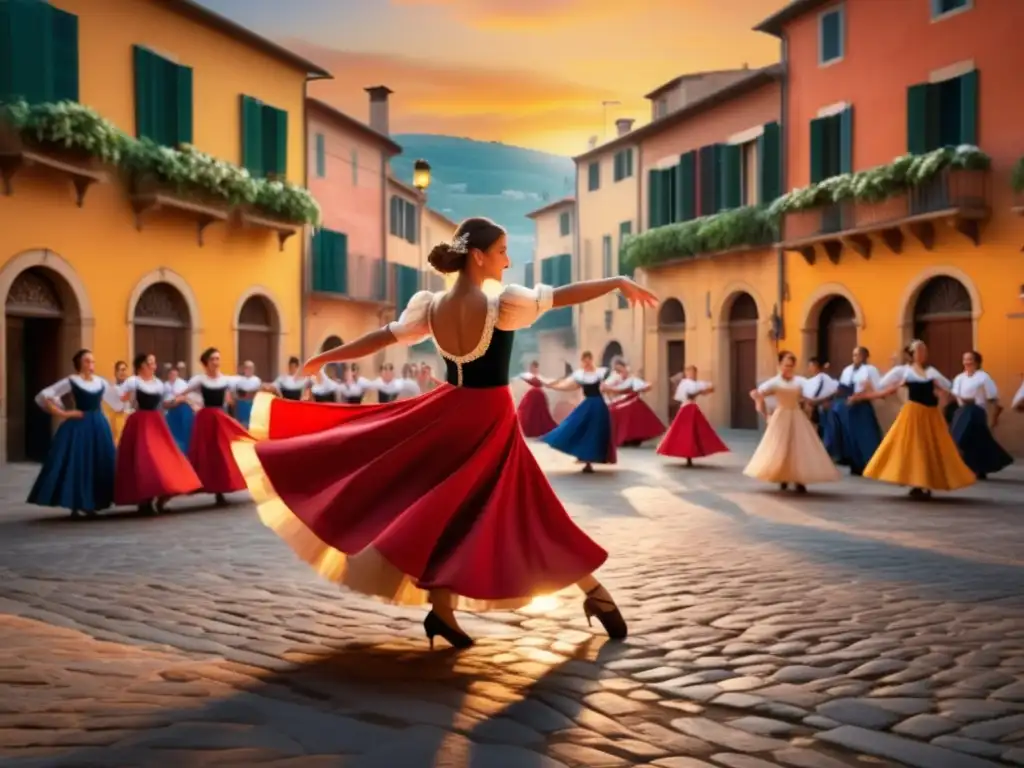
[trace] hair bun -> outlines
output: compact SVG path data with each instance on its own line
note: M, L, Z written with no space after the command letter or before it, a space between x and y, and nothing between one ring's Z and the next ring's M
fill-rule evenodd
M457 272L461 270L465 264L467 255L466 253L455 252L449 243L444 242L436 245L432 248L427 258L429 264L437 271L445 274Z

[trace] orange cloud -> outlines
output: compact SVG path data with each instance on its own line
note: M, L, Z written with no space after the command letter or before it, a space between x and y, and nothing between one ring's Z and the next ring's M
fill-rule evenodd
M525 29L585 23L621 16L636 16L636 7L620 0L391 0L392 5L411 7L435 7L442 8L471 26L482 28ZM645 0L644 13L657 12L662 9L675 10L679 0Z

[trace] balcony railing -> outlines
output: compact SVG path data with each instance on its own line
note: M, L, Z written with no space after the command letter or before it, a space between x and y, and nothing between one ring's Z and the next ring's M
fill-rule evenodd
M384 304L393 302L395 294L395 281L389 270L385 272L385 262L380 258L350 253L346 258L323 258L314 252L312 260L312 273L311 286L313 292L345 298L350 300Z
M925 183L909 189L906 193L878 202L845 201L803 211L786 214L783 226L783 244L786 249L800 252L809 263L814 263L817 247L821 248L830 261L838 263L844 248L848 248L869 259L875 236L890 250L896 253L901 252L905 234L910 232L928 251L934 247L935 237L934 221L942 219L948 220L955 229L978 245L980 224L989 216L990 175L988 171L947 168Z

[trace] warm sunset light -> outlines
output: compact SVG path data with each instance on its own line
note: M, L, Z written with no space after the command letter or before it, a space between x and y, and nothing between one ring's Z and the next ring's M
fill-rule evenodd
M524 612L536 614L543 614L553 611L559 607L560 602L555 595L541 595L534 598L529 605L523 609Z

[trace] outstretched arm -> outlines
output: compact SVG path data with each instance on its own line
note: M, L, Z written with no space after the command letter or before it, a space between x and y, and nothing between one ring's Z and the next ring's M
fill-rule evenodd
M646 306L654 306L658 303L656 296L627 277L620 276L614 277L576 282L553 289L552 305L554 308L582 304L606 295L618 289L631 304L638 304Z
M544 386L557 391L571 391L579 388L579 384L573 377L567 377L560 380L545 383Z
M366 334L350 342L324 352L309 359L303 366L303 375L312 376L319 372L324 365L370 356L391 345L398 342L390 328L385 327Z

